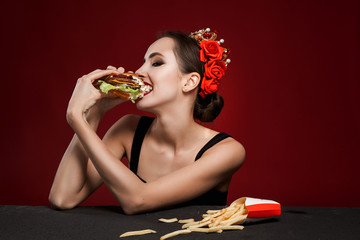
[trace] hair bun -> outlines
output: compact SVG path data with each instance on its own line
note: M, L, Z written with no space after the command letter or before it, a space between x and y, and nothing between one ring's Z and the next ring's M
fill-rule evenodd
M224 103L222 96L216 93L210 93L204 98L203 98L198 95L194 106L194 118L199 120L203 122L211 122L216 119L216 118L220 113L223 107Z

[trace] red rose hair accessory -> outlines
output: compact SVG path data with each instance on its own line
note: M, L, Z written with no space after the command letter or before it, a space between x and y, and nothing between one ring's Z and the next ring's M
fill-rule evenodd
M225 75L225 71L230 61L227 57L231 51L229 49L221 47L220 44L224 43L223 38L216 42L217 35L217 31L210 31L210 28L206 28L192 33L189 36L196 40L201 48L200 53L200 60L205 63L204 68L204 76L201 83L199 95L203 98L205 98L207 94L217 92L220 79Z

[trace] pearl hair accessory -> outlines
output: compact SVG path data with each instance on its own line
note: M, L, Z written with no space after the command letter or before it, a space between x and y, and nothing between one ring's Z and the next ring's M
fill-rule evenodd
M212 31L211 30L210 28L204 28L206 29L202 29L195 32L190 33L190 37L196 40L198 43L200 45L202 41L207 41L209 40L216 41L217 36L217 32L216 30ZM223 55L221 61L225 61L224 62L226 66L231 62L231 60L227 58L230 53L230 49L221 47L223 48ZM224 39L221 39L216 42L220 45L224 43L225 42Z
M216 40L217 36L217 31L213 31L212 32L210 28L206 28L190 33L189 37L193 38L197 43L200 48L200 60L204 65L204 74L201 82L199 94L202 98L206 98L207 94L212 94L217 92L220 81L225 74L225 70L227 69L227 65L230 63L230 59L226 59L230 53L230 50L219 45L224 44L224 39Z

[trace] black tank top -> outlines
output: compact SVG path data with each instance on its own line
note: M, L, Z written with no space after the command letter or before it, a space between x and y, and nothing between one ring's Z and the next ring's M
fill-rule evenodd
M154 119L153 117L142 116L139 121L138 125L136 129L133 141L131 152L130 166L130 170L136 174L142 181L146 183L147 182L137 175L139 159L142 143L146 134L146 133ZM188 202L180 205L226 205L227 197L227 192L221 192L215 189L211 189L211 190L196 198ZM195 161L201 157L203 153L217 143L230 136L230 135L222 132L214 136L210 141L206 143L196 156Z

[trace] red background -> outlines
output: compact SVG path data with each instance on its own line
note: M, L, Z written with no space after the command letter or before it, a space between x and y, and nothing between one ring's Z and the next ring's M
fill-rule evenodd
M158 32L166 30L183 30L188 32L206 27L218 30L225 41L224 46L231 49L231 63L219 90L225 99L225 106L219 118L210 125L214 129L227 132L242 143L247 151L247 161L234 177L230 189L229 202L241 196L249 196L276 200L284 205L360 207L359 180L360 155L358 148L360 135L359 126L360 34L359 7L355 1L210 1L97 1L24 1L1 1L1 75L2 79L1 114L0 204L47 205L48 193L60 159L73 134L65 119L66 107L77 78L97 68L104 68L108 65L123 66L129 70L135 70L140 66L147 47L155 38ZM109 112L100 130L100 135L115 121L124 114L138 112L133 104L127 103ZM117 204L106 188L102 186L85 204Z

